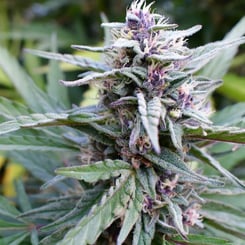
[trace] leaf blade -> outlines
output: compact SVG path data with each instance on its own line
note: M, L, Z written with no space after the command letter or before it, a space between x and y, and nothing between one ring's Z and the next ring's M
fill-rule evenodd
M71 167L64 168L60 168L55 171L57 174L78 179L83 180L90 183L96 182L99 180L104 180L108 179L112 177L116 177L123 173L128 172L132 169L129 163L126 162L121 160L117 160L105 159L107 160L97 162L90 165L75 166Z
M104 198L102 196L102 203L93 207L89 215L81 219L75 228L72 229L67 233L62 241L58 243L59 245L74 244L86 245L87 244L93 244L104 229L107 227L123 213L125 212L125 204L129 201L132 191L135 187L134 178L130 175L126 176L119 178L114 188L111 188L108 193ZM117 201L120 200L120 202Z

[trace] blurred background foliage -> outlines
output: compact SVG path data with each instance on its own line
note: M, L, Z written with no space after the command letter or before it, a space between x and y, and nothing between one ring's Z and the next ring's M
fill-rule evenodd
M62 53L80 53L71 49L70 44L99 45L103 43L103 30L100 26L102 12L111 21L124 21L125 13L125 9L131 1L127 0L116 1L112 0L30 0L23 1L19 0L0 0L0 45L7 48L18 60L24 68L31 76L38 86L43 90L51 94L57 92L52 89L48 80L59 80L62 76L67 80L74 80L79 73L79 69L70 65L61 63L59 66L61 70L58 77L49 73L49 68L58 64L27 54L23 52L24 48L31 48L52 51L58 51ZM179 29L183 29L200 23L204 27L200 32L191 37L188 44L193 47L223 38L228 31L244 16L245 1L237 0L230 1L218 0L156 0L154 6L158 12L165 14L171 21L179 24ZM224 78L224 85L213 94L214 108L219 109L231 104L245 101L245 48L244 44L240 49L228 73ZM5 157L0 157L0 175L1 191L8 196L13 196L15 193L11 184L16 176L23 175L24 171L19 165L11 162ZM80 87L57 91L64 97L64 103L69 107L73 104L84 103L96 95L87 87ZM8 77L0 69L0 95L14 100L21 100ZM244 163L244 151L241 150L238 154L232 155L233 163L226 160L227 167L238 172L239 167ZM83 53L83 55L93 58L91 53ZM221 145L220 152L224 150ZM215 151L219 152L218 147ZM4 152L0 155L4 156Z

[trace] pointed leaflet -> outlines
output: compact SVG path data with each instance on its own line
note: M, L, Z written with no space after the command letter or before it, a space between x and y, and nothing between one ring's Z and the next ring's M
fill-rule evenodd
M152 241L155 234L155 221L151 222L151 217L146 214L142 214L140 218L138 220L135 227L133 237L133 245L147 245L152 244Z
M74 225L66 224L64 226L60 227L57 228L54 232L49 235L47 235L40 241L39 245L57 245L57 243L63 239L65 233L66 234L72 227L73 229Z
M127 237L140 216L143 205L144 197L142 188L138 182L137 180L136 182L135 193L133 193L132 198L129 203L128 208L125 213L125 217L117 240L117 245L119 245L123 244L123 243Z
M178 150L181 152L183 148L182 143L182 137L183 133L182 126L179 124L175 122L174 124L171 119L168 116L167 118L168 126L171 138L173 144L176 148Z
M210 125L212 124L212 120L211 122L207 117L205 113L197 110L191 109L184 109L182 112L184 116L191 118L200 122L201 123L208 124L206 125Z
M182 211L178 204L173 203L166 195L164 198L168 205L167 204L168 211L169 209L170 217L172 218L174 225L176 229L179 233L181 236L186 237L187 233L184 228L183 221Z
M35 228L31 230L31 238L30 241L31 239L31 244L34 245L39 245L39 238L37 228Z
M214 168L218 171L224 176L228 178L231 182L238 186L242 188L245 188L245 184L236 177L231 173L229 171L222 167L220 163L214 158L203 150L193 145L192 144L192 148L191 153L195 155L200 160L205 162Z
M214 185L222 185L223 183L217 180L208 178L204 176L198 174L188 168L186 164L180 157L180 156L166 148L162 148L161 155L159 156L152 154L145 154L144 157L149 160L157 166L158 166L164 169L167 169L174 172L175 173L180 174L180 176L188 177L188 181L191 182L193 181L205 184Z
M176 24L156 24L151 26L147 29L153 31L163 30L166 30L176 28L179 26Z
M130 78L136 82L137 84L140 83L138 78L135 76L134 75L135 72L136 76L139 72L141 75L142 68L140 67L126 67L119 69L115 69L103 72L102 73L98 72L92 72L80 79L73 81L59 81L66 86L71 86L71 87L75 86L79 86L89 84L93 82L99 82L104 80L107 79L115 78L126 77Z
M35 151L37 152L29 151L24 151L20 152L16 151L12 151L9 153L11 158L12 159L16 162L21 162L24 167L29 171L31 175L42 182L44 182L48 181L54 177L54 170L62 165L62 156L65 156L59 152L59 154L60 155L49 152L43 152ZM72 183L60 182L55 185L55 188L59 190L61 193L65 193L70 189L74 187Z
M242 103L236 103L238 104L228 106L221 110L213 114L211 119L215 125L234 126L241 126L241 127L245 126L245 102L240 102Z
M219 238L214 237L210 237L206 235L193 234L189 234L188 236L188 240L182 240L184 239L180 236L176 236L170 239L174 242L175 245L177 243L182 244L182 243L186 245L231 245L233 244L229 241Z
M85 245L90 244L94 244L101 233L108 227L118 218L122 216L125 212L125 208L127 204L131 197L131 195L135 190L135 182L134 177L130 174L126 175L122 175L116 182L116 185L111 187L108 192L104 195L99 203L94 205L91 210L89 214L80 220L76 227L72 229L67 233L62 241L57 244L59 245L76 244Z
M213 79L218 79L223 77L227 71L230 65L232 60L237 52L239 44L238 45L234 45L234 46L227 49L226 49L214 59L206 65L202 71L201 72L202 75L209 77ZM245 17L243 17L232 29L229 33L225 36L224 41L228 41L242 36L245 34Z
M7 99L3 97L0 97L0 115L3 116L8 119L12 119L17 116L24 115L29 115L31 112L32 111L20 103L13 101Z
M6 49L0 47L0 67L7 75L11 80L14 85L25 101L32 110L38 112L55 112L58 110L62 109L60 105L58 105L56 101L50 97L38 88L28 75L18 63L16 59L9 54Z
M166 37L168 37L170 39L175 38L173 39L178 39L178 38L190 36L194 34L199 31L202 27L201 25L196 25L190 28L185 30L181 30L167 31L167 30L164 32Z
M50 113L46 113L44 114L31 114L27 116L20 116L10 121L5 122L0 124L0 135L3 134L9 133L10 132L19 130L22 127L32 127L39 126L43 124L47 124L56 122L56 120L67 119L68 115L68 114L63 113L63 114Z
M138 110L140 114L142 123L150 139L154 149L157 153L160 153L159 139L158 134L158 127L160 120L162 107L161 105L161 101L159 97L155 97L146 104L146 102L143 93L139 92L137 93L138 105Z
M76 203L75 207L71 209L68 213L63 216L59 217L59 218L43 227L42 226L42 231L47 232L55 231L60 228L68 225L71 226L75 225L83 216L87 215L92 206L96 203L100 201L103 195L105 190L102 186L98 185L93 188L94 189L89 189L82 192L81 197Z
M149 195L154 201L156 198L156 184L159 178L154 169L155 168L149 167L147 168L141 168L137 169L137 177L147 195Z
M200 213L205 217L206 221L209 225L211 225L220 230L222 230L226 232L230 235L235 235L235 236L240 238L245 239L245 221L244 217L233 215L226 211L220 212L219 210L215 211L213 211L201 210Z
M13 135L1 136L0 139L0 150L9 151L15 150L24 151L28 150L37 151L60 151L64 152L71 151L77 151L79 147L76 147L63 139L63 138L51 136L43 134L43 136L37 136L33 135L22 135L24 136Z
M5 197L1 196L0 197L0 215L9 216L7 217L15 218L21 213L12 205L11 204Z
M97 162L89 165L74 166L72 167L60 168L56 170L56 173L62 175L69 177L74 178L85 181L91 183L97 182L99 180L104 180L119 176L121 174L129 173L132 169L131 165L128 163L124 161L120 160L116 160L106 159L107 160Z
M0 135L19 130L19 129L24 128L37 127L46 126L67 125L68 125L76 123L78 126L83 123L91 123L94 121L99 121L104 119L104 117L98 116L95 114L86 112L82 112L78 114L70 115L68 113L64 112L62 113L53 113L37 114L37 113L24 116L19 116L9 121L1 123L0 126Z
M188 72L193 73L199 70L207 64L212 59L223 51L228 49L232 47L236 47L241 44L245 42L245 38L238 38L236 39L213 42L214 43L209 43L203 46L201 46L193 50L193 52L191 58L187 60L186 66L185 68Z
M58 217L62 217L69 212L74 207L76 202L79 198L79 196L75 196L74 194L72 195L68 196L63 196L55 198L46 203L41 206L32 209L25 212L18 216L20 217L30 221L35 222L36 219L42 220L46 220L50 222L53 222Z
M23 232L19 232L12 235L7 236L0 238L0 244L3 245L17 245L22 243L23 244L22 242L25 238L29 236L29 232L25 232L25 231Z
M90 137L97 142L99 142L108 146L112 146L116 144L115 143L114 140L102 131L96 129L89 125L83 125L79 127L77 127L82 133L86 134Z
M67 54L62 54L49 52L43 51L26 49L27 52L37 56L49 59L61 61L75 65L87 70L101 71L105 71L109 69L108 68L105 64L98 62L92 60L88 58L81 58L83 57Z
M50 96L58 101L62 104L64 108L70 108L71 105L69 101L68 94L68 89L60 84L58 81L64 79L64 75L57 61L53 60L50 60L48 67L47 80L47 86L46 84L47 91ZM57 37L56 33L53 33L51 37L51 48L53 52L57 51Z
M199 140L204 139L202 140L221 141L235 143L245 144L245 129L236 127L232 127L214 126L209 126L209 127L189 128L185 128L184 131L184 137L188 139L195 139Z
M79 50L87 51L96 52L105 52L106 50L106 48L104 47L94 47L83 45L71 45L72 48Z
M151 61L152 60L158 62L164 62L166 63L172 61L178 61L187 60L189 57L189 55L181 55L176 52L165 51L167 52L164 53L163 51L161 55L157 54L153 54L148 56L147 59L147 60Z
M17 194L17 198L18 206L19 204L21 210L24 212L31 209L31 204L26 192L25 189L22 179L18 178L20 179L15 180L15 185L16 193L19 193Z

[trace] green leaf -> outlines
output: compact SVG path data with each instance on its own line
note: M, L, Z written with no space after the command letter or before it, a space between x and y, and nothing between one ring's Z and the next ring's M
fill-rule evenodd
M191 59L187 60L186 68L185 68L188 72L192 73L197 71L204 67L207 63L221 53L233 47L237 47L241 44L245 42L245 38L233 38L228 40L218 41L206 44L206 45L198 47L194 49L192 54Z
M182 142L183 131L181 125L177 123L173 123L171 119L168 116L167 118L168 126L171 138L173 145L177 148L175 149L179 150L181 153L183 149Z
M20 128L27 127L34 127L53 124L57 123L58 120L64 120L68 118L68 114L64 113L59 114L53 113L46 113L44 114L31 114L27 116L20 116L10 121L5 122L0 124L0 135L19 130Z
M4 48L0 47L0 55L1 57L0 62L0 66L10 79L18 91L32 110L38 112L53 112L57 111L61 109L60 105L50 97L38 88L35 84L18 63L16 59L11 56Z
M137 76L138 71L141 74L142 67L132 67L134 68L128 67L123 67L125 68L117 69L113 69L102 73L98 72L92 72L80 79L73 81L60 81L63 85L67 86L71 86L71 87L75 86L79 86L89 84L91 83L104 81L106 79L110 79L124 77L129 78L134 80L137 84L140 83L138 79L134 74L135 72Z
M237 143L244 144L245 142L245 129L236 127L211 126L213 127L206 127L200 128L202 127L196 128L185 128L184 131L185 138L189 139L204 140L219 141L224 142Z
M154 201L156 198L156 184L159 178L155 171L154 172L154 168L150 167L148 168L141 168L137 169L137 178L141 184L144 189L144 190Z
M204 151L204 150L193 145L192 144L192 149L191 153L195 155L200 160L205 162L214 168L218 171L224 176L228 178L231 182L238 186L242 188L245 188L245 184L232 174L227 170L223 168L219 162L210 155Z
M232 203L230 204L224 200L225 201L221 201L209 199L209 197L206 197L205 201L206 200L204 205L202 206L202 210L204 210L204 212L217 212L217 213L221 212L221 213L225 212L229 215L233 215L243 219L245 220L245 212L242 208L238 208L233 205ZM239 223L236 224L239 225ZM200 212L202 212L201 210ZM225 222L225 219L224 220Z
M113 146L115 145L115 141L111 138L105 133L100 131L101 130L97 130L93 127L89 125L84 125L81 127L77 127L80 131L86 134L91 137L91 138L97 142L99 142L108 146Z
M167 88L165 92L164 91L164 95L168 95L176 91L181 85L190 80L191 77L189 73L178 71L169 71L169 75L166 79L170 84Z
M61 217L65 215L67 213L75 206L75 202L79 199L79 196L77 196L73 195L73 196L58 197L48 202L47 203L33 209L28 210L20 215L19 216L19 217L24 218L30 220L35 223L36 219L40 220L44 219L46 221L52 222L58 218L56 217Z
M230 214L226 212L212 211L208 211L202 210L201 213L205 218L207 223L222 231L224 231L228 234L230 234L240 238L245 239L245 235L244 218Z
M67 54L63 54L48 52L37 50L26 49L27 52L37 56L42 57L48 59L56 60L61 61L78 66L85 70L104 71L108 70L108 68L105 64L98 62L92 60L88 58L84 58L79 56Z
M16 222L12 222L6 221L1 219L0 222L0 231L14 231L14 232L22 230L23 232L23 230L27 230L28 229L27 224Z
M104 133L106 135L110 136L112 138L120 138L118 137L122 136L119 128L113 128L112 126L108 126L104 124L104 125L96 123L90 123L90 125L100 133Z
M153 54L148 56L147 59L151 61L152 60L160 63L161 62L178 61L185 60L189 57L186 55L181 55L176 52L170 51L169 51L165 50L167 51L160 53L162 54Z
M202 176L196 173L189 169L184 161L180 159L180 158L177 154L172 152L168 149L166 148L162 148L160 157L153 154L145 154L144 157L149 160L157 166L161 167L161 168L170 170L182 176L184 176L188 177L188 181L193 182L191 181L215 185L218 185L223 184L218 181Z
M63 239L64 235L65 234L71 229L75 226L73 225L71 225L67 224L67 225L57 228L57 230L49 235L45 236L40 242L39 244L42 245L57 245L57 243Z
M16 192L18 193L17 196L18 203L22 211L24 212L31 209L31 204L24 187L23 181L21 179L17 179L15 182L15 184Z
M206 114L197 110L191 109L184 109L183 111L183 115L188 117L191 118L192 118L200 122L208 125L212 124L212 123L206 116Z
M190 36L194 34L199 31L202 27L201 25L196 25L192 27L184 30L177 30L171 31L165 30L165 35L169 38L175 38L173 39L184 37Z
M0 244L3 245L17 245L21 244L22 241L28 236L29 236L29 232L18 232L20 233L16 233L12 235L1 238L0 239Z
M8 135L6 136L1 136L0 139L0 150L9 151L15 150L24 151L28 150L37 151L60 151L65 152L71 151L76 151L79 149L70 144L62 138L46 136L44 134L43 136L27 135L20 136L16 135Z
M155 97L147 103L146 102L143 93L139 92L137 93L138 105L138 110L140 114L142 123L150 139L154 149L157 153L160 153L159 139L158 134L158 127L160 120L162 107L161 105L161 101L159 97Z
M133 245L147 245L151 244L155 234L155 221L151 222L151 217L150 217L146 214L142 214L140 218L138 220L135 227L133 237Z
M230 229L229 229L218 224L210 220L206 220L205 223L205 227L208 236L213 236L222 238L232 242L232 245L243 245L244 243L244 236L237 232L233 230L231 226Z
M177 236L172 239L171 239L174 243L174 244L178 242L181 244L183 243L185 245L232 245L231 242L224 239L214 237L210 237L205 235L194 234L190 234L189 236L188 234L187 240L183 240L181 236Z
M232 126L241 126L245 125L245 102L238 103L237 104L228 106L221 110L216 112L212 117L211 119L215 125Z
M222 78L227 71L231 63L231 62L235 55L238 49L239 43L235 45L224 50L217 57L207 64L201 72L202 75L215 79ZM243 17L233 28L225 37L223 40L226 41L226 42L242 36L245 34L245 17Z
M85 123L87 124L90 123L92 127L99 128L102 132L104 131L109 134L113 134L113 136L119 136L111 130L105 128L93 122L100 121L106 117L101 116L97 116L96 114L88 112L83 112L78 110L69 114L67 112L59 113L49 113L39 114L37 113L24 116L19 116L9 121L4 122L0 124L0 135L19 130L19 129L24 128L42 127L47 126L53 126L66 125L79 126Z
M39 242L38 233L37 229L32 229L31 234L31 244L34 245L39 245Z
M102 186L98 185L91 189L87 190L82 193L80 198L73 209L72 207L69 213L68 211L64 216L62 216L50 223L43 227L42 227L41 231L48 232L59 229L62 227L70 226L74 226L80 219L89 213L89 211L94 204L99 202L101 199L103 195L105 190Z
M70 106L70 104L68 96L68 92L67 88L61 85L58 81L64 79L64 76L61 69L60 68L58 62L54 60L51 60L49 63L49 68L47 76L48 83L47 84L47 91L49 95L64 105L64 108L69 108ZM52 50L53 52L57 51L57 35L53 34L52 35L51 40Z
M3 215L8 216L14 218L20 214L20 212L12 205L11 204L5 197L1 196L0 197L0 214Z
M11 158L12 159L16 162L21 162L21 163L29 172L34 177L42 182L44 182L48 181L54 177L55 173L54 172L56 168L63 166L62 161L62 160L64 156L60 151L58 155L50 152L26 151L17 152L19 151L12 151L9 153ZM63 193L67 192L69 188L74 188L74 186L65 182L61 182L56 184L55 187L57 189L62 193ZM67 156L67 151L66 153L66 158Z
M72 229L67 233L62 241L57 244L61 245L74 244L78 244L82 245L91 244L95 243L100 234L104 230L109 226L118 218L122 216L125 212L125 208L127 204L131 197L131 193L135 191L135 181L133 176L129 174L130 175L123 175L116 181L116 185L110 188L108 192L102 198L100 203L93 206L89 214L80 220L76 227Z
M174 203L166 196L164 198L168 205L167 206L167 207L169 211L170 217L172 218L174 226L179 233L179 234L185 238L188 233L187 232L184 228L183 221L183 217L181 208L178 206L179 205Z
M29 115L31 112L32 111L23 105L17 102L9 100L3 97L0 97L0 115L1 115L8 119L13 119L17 116L25 115Z
M128 173L132 171L132 168L130 164L124 161L120 160L115 160L105 159L107 160L97 162L89 165L76 166L63 168L60 168L55 171L57 174L77 179L83 180L87 182L92 183L96 182L99 180L104 180L109 179L113 177L116 177L124 173Z
M234 167L245 159L245 156L244 145L234 145L227 143L218 143L209 148L209 152L211 152L211 155L221 163L222 163L222 166L228 170L230 170L234 168ZM213 173L211 169L204 169L209 173Z
M143 206L144 196L142 191L143 191L138 182L136 182L135 194L134 192L131 200L130 200L128 208L126 211L124 220L119 234L117 240L117 245L119 245L123 244L123 243L127 237L140 216L141 211Z

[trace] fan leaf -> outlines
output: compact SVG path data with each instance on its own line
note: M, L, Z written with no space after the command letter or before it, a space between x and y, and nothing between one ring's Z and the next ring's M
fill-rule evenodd
M228 178L231 182L238 186L242 188L245 188L245 184L232 174L227 170L221 166L221 165L217 160L207 153L204 150L197 147L193 145L192 147L192 151L191 152L201 160L205 162L214 168L218 171L224 176Z
M144 214L146 215L141 215L141 216L138 220L135 227L133 237L133 245L147 245L151 244L155 233L155 221L151 222L151 218L148 215Z
M108 70L108 68L105 64L98 62L92 60L88 58L81 58L83 57L67 54L62 54L50 52L43 51L37 50L26 49L26 52L30 53L34 55L48 59L61 61L78 66L85 70L104 71Z
M213 127L209 127L189 128L185 128L184 131L185 138L190 139L204 140L217 141L234 143L245 144L245 129L236 127L211 126Z
M131 200L130 200L128 208L126 211L124 220L119 234L117 240L117 245L122 245L125 240L135 224L139 218L143 205L144 196L141 188L138 182L136 182L135 194L134 192Z
M16 59L9 54L6 49L0 47L0 57L1 55L0 64L0 68L5 72L20 94L24 99L28 105L33 111L42 113L43 112L56 112L63 108L56 101L50 97L37 87L28 75L22 68L18 63Z
M59 245L76 244L85 245L90 244L94 244L101 233L104 230L114 222L117 218L122 216L126 212L125 208L127 204L131 197L131 195L135 190L135 182L134 177L130 174L126 175L122 175L116 182L115 186L110 188L108 192L103 196L99 204L93 206L89 214L80 220L76 227L72 229L67 233L62 241L58 243Z
M78 149L65 141L61 138L55 137L45 136L25 135L21 136L15 135L10 135L8 136L1 136L0 139L0 150L8 151L17 150L24 151L28 150L37 151L68 151L77 151Z
M75 166L71 167L61 168L57 169L56 172L57 174L85 181L91 183L97 182L99 180L104 180L119 176L121 174L126 173L124 172L128 173L133 170L132 169L131 165L128 163L124 161L120 160L114 160L106 159L106 160L94 163L90 165Z

